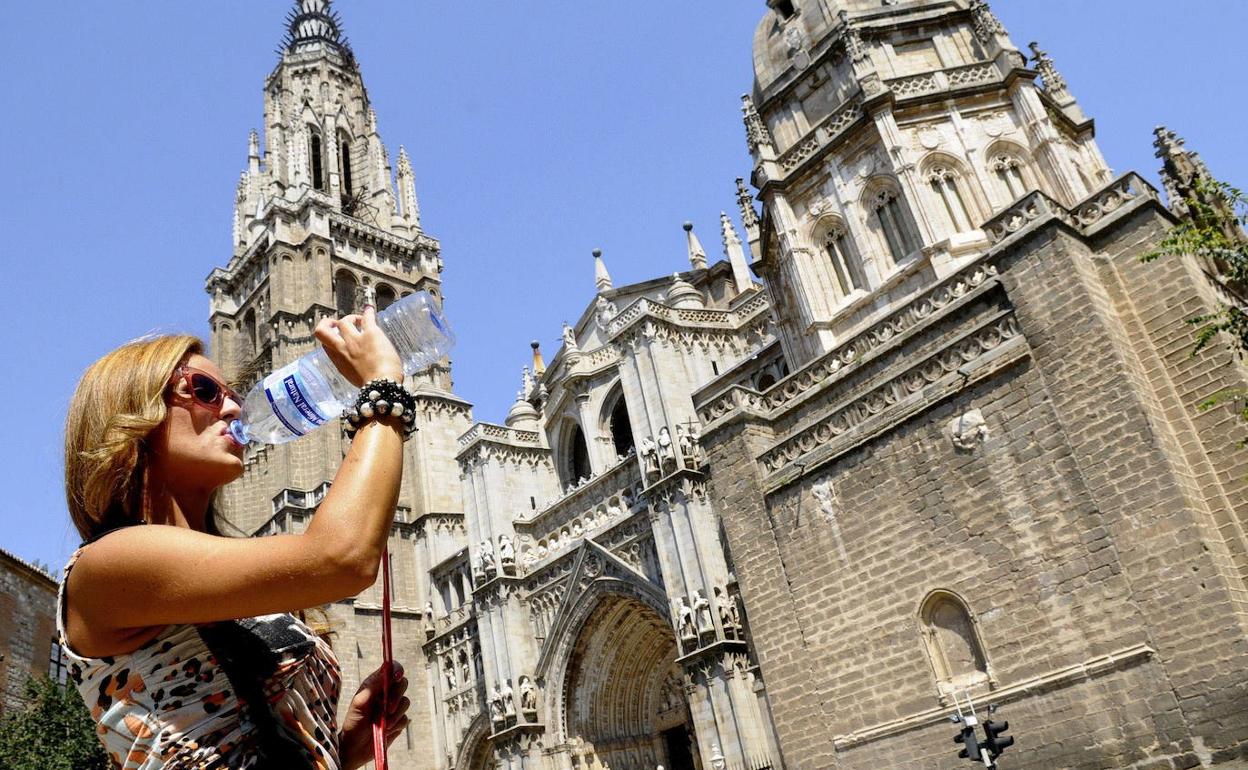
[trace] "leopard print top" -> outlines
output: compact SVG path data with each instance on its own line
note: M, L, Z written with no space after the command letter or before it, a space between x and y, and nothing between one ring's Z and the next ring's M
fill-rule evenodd
M243 675L256 677L273 718L269 720L295 752L306 757L306 766L318 770L339 770L336 712L341 682L339 664L330 647L295 616L282 614L200 625L170 625L132 653L101 658L82 657L71 649L65 635L66 581L83 548L77 549L66 566L58 594L57 620L59 640L69 661L69 672L97 725L97 733L114 767L123 770L246 770L267 764L257 748L258 722L249 715L249 703L240 699L205 638L213 639L215 650L229 649L229 657L246 665Z

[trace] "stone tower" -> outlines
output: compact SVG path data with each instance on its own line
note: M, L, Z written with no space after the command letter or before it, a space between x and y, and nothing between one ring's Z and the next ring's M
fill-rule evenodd
M226 267L214 269L207 279L213 354L228 375L246 385L314 348L313 330L321 318L358 311L365 291L374 295L379 309L412 292L423 290L442 302L440 243L422 230L411 159L402 147L393 171L358 64L328 0L300 0L290 13L280 61L264 83L264 134L250 133L247 166L239 181L234 207L233 252ZM391 542L396 657L405 662L416 704L426 687L422 648L429 568L463 545L464 527L455 456L456 438L470 426L470 405L451 394L449 361L407 381L417 395L419 431L407 444L400 502ZM293 443L247 448L245 476L221 492L218 524L224 533L247 536L302 531L325 494L347 447L338 425L329 425ZM330 641L343 667L344 707L361 679L380 665L379 585L353 599L305 613L307 621ZM415 718L407 736L394 743L395 768L432 768L426 748L431 738L429 721Z
M765 207L760 229L751 235L761 273L783 318L780 335L791 364L802 364L830 350L851 329L915 287L935 283L982 253L990 243L979 225L1030 189L1041 189L1071 207L1110 180L1110 173L1094 140L1093 122L1084 116L1051 59L1033 43L1034 68L1015 46L985 2L896 3L873 0L778 1L757 29L754 42L755 86L742 100L749 148L755 163L753 182Z
M1112 177L1093 140L1093 129L1052 60L1034 43L1021 54L984 0L770 0L754 40L755 85L742 104L761 216L742 183L742 210L756 270L766 278L789 375L763 388L758 381L762 359L750 359L694 392L714 507L722 516L785 764L797 768L953 767L958 761L948 718L960 702L999 703L1019 743L1003 760L1018 768L1209 766L1248 758L1248 612L1248 460L1243 427L1230 409L1200 411L1197 404L1222 388L1246 386L1248 372L1224 347L1193 360L1191 319L1235 298L1214 266L1178 258L1140 262L1184 213L1203 165L1166 131L1157 137L1172 208L1136 173Z

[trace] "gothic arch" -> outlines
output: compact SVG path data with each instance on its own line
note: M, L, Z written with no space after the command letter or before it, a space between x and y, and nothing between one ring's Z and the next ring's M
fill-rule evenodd
M1032 157L1024 147L1016 142L1008 140L998 140L990 145L984 152L984 160L986 171L993 184L999 204L993 208L998 211L1023 197L1029 192L1039 188L1036 170Z
M868 180L864 187L860 202L867 222L881 253L889 255L892 264L899 264L922 247L922 242L913 213L903 194L897 179L889 175L878 175Z
M604 570L563 612L552 630L551 642L538 665L537 676L544 684L544 708L548 742L555 744L572 743L600 753L599 760L622 765L662 762L664 758L652 755L654 739L663 729L671 729L671 705L664 700L673 676L679 677L676 640L667 616L666 597L658 587L637 578L620 577Z
M491 732L491 728L488 717L484 714L478 714L472 721L464 735L456 755L454 767L460 770L489 770L493 767L492 748L489 738Z
M827 213L816 219L811 229L811 242L823 259L820 264L825 266L838 300L843 300L855 292L868 290L869 285L862 257L844 219L839 214Z
M564 419L559 431L557 462L560 479L563 484L576 484L582 478L590 478L592 474L592 465L589 454L588 438L579 422L569 416Z
M975 178L961 159L944 152L933 152L924 157L919 166L925 195L930 202L930 208L939 220L944 220L949 235L975 231L987 218L982 206Z
M631 417L621 383L617 380L611 387L603 400L599 418L599 435L610 437L617 456L622 457L627 455L628 451L635 448L631 422Z
M944 702L953 693L978 687L996 685L996 680L992 673L978 620L962 597L951 590L935 589L926 596L920 606L918 616L920 634L935 680L938 697Z
M385 309L396 300L396 294L394 288L388 284L378 282L375 288L375 301L377 310L380 311Z
M333 287L335 306L340 317L355 312L359 282L358 278L349 270L342 268L334 273Z

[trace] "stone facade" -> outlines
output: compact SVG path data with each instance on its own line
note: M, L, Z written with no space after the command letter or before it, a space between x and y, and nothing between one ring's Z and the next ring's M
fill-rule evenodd
M1248 759L1248 697L1245 592L1248 505L1243 427L1229 410L1199 411L1195 404L1222 387L1245 385L1245 369L1222 350L1193 360L1191 319L1228 295L1214 268L1191 261L1139 262L1176 220L1141 177L1110 175L1064 79L1035 43L1032 68L984 2L773 2L755 40L756 85L744 108L763 215L750 236L758 271L768 281L792 374L768 389L709 384L695 394L714 507L722 513L786 765L804 768L946 767L957 763L948 716L968 699L1000 706L1019 742L1003 760L1010 767L1196 767ZM1165 132L1158 132L1168 189L1193 158Z
M1138 261L1179 217L1203 164L1167 131L1157 135L1170 207L1136 174L1113 176L1067 83L1040 47L1020 53L983 0L771 0L754 39L755 86L742 105L760 213L744 178L736 185L745 241L725 214L719 224L724 260L713 261L687 223L688 265L672 276L616 288L601 252L594 252L594 293L547 366L537 345L505 424L473 423L470 406L451 392L449 362L411 380L421 406L392 537L396 648L412 679L414 725L391 753L395 768L546 770L748 770L954 766L949 715L968 702L999 704L1018 738L1009 767L1194 767L1248 757L1247 456L1234 414L1192 405L1248 375L1224 350L1193 360L1189 319L1231 295L1212 264ZM255 132L237 197L234 256L208 277L215 356L244 382L309 350L319 318L355 309L361 289L377 293L379 306L413 290L441 297L439 243L421 230L410 159L403 150L393 173L358 69L326 0L299 0L280 63L266 82L264 152ZM335 429L287 445L248 450L246 475L221 495L222 528L247 536L302 531L327 491L346 444ZM305 614L338 651L347 694L380 662L379 589Z
M57 583L52 577L40 569L0 549L0 663L0 715L23 707L26 681L32 677L52 676L63 682L64 666L59 668L54 664L60 660L60 647L57 641L55 614Z

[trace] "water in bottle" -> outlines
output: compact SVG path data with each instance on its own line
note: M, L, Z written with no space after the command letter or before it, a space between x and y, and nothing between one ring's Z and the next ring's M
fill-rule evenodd
M339 373L322 348L318 348L263 378L245 397L240 419L233 421L229 428L233 439L242 445L252 442L279 444L298 438L340 416L344 408L354 403L358 390ZM455 338L443 315L429 294L421 291L399 299L377 315L377 323L395 347L402 361L405 375L419 372L443 358L454 344Z

